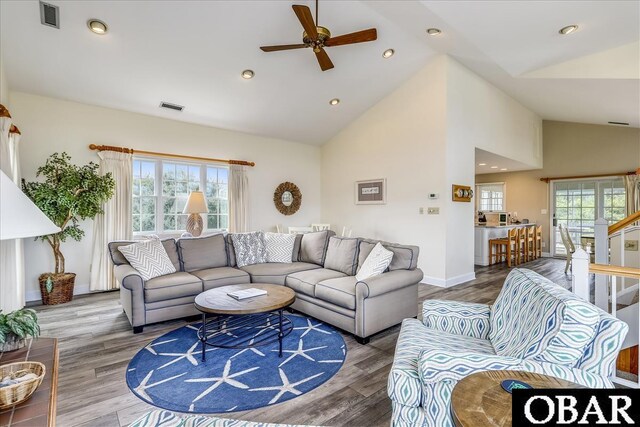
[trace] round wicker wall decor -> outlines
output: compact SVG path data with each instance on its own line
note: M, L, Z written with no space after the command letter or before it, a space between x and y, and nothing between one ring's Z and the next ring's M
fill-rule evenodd
M279 212L286 216L291 215L297 212L301 205L302 194L297 186L291 182L283 182L275 190L273 198L274 203Z

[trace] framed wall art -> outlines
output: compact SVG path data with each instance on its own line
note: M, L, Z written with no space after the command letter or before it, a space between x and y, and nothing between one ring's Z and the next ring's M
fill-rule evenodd
M386 204L386 179L375 179L373 180L356 181L355 186L355 204Z

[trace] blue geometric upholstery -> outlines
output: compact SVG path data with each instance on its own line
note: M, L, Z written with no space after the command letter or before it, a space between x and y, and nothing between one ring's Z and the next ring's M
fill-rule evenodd
M196 415L177 415L171 412L164 410L152 410L134 421L129 427L296 427L291 425L253 422L240 420L222 418Z
M409 318L403 322L388 382L388 394L392 401L393 413L392 424L396 426L451 426L450 401L453 388L460 379L475 372L491 370L519 370L549 375L594 388L609 388L614 386L609 379L613 372L616 358L628 329L626 324L530 270L514 268L508 276L501 292L493 306L445 301L425 301L423 307L423 322Z

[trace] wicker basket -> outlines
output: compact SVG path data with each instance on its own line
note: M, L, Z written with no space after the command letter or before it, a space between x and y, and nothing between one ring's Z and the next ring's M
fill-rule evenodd
M65 303L71 301L73 297L73 293L76 274L74 273L63 273L59 274L45 273L39 276L39 282L42 300L43 305L53 305ZM46 285L47 280L50 276L53 282L53 287L51 293L47 292Z
M13 385L0 388L0 410L3 410L27 400L35 391L42 382L46 370L44 365L39 362L17 362L0 366L0 379L12 374L22 371L36 374L37 378Z

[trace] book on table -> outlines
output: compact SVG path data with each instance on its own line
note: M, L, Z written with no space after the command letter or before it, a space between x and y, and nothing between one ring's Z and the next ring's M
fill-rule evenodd
M227 293L227 295L237 300L241 300L254 297L263 295L267 295L267 291L262 289L252 288L248 288L250 289L245 289L231 292Z

